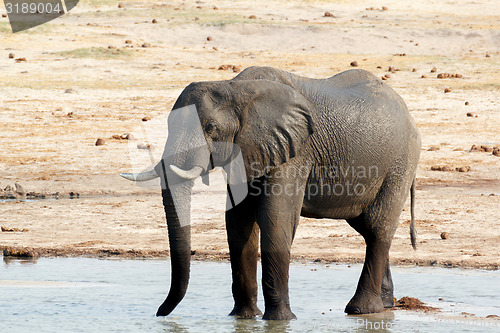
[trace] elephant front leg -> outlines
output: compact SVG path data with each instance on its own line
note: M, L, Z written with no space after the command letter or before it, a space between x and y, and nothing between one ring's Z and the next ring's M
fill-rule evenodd
M232 286L232 291L235 304L233 309L229 315L236 316L242 318L253 318L262 314L257 305L257 292L258 290L256 276L258 256L258 238L259 230L256 221L256 208L254 202L256 198L247 197L244 201L234 208L226 212L226 227L228 238L233 281Z
M290 308L288 283L289 279L289 274L290 252L294 234L298 223L303 201L303 191L299 193L263 196L259 208L259 216L258 221L261 231L261 250L262 272L262 282L265 304L265 311L263 319L282 320L287 320L296 319ZM301 180L295 180L294 188L300 188L300 184Z

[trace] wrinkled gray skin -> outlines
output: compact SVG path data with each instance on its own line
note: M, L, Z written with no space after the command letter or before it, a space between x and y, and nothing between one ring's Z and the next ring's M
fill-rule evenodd
M206 173L210 168L209 157L211 153L215 166L221 166L230 162L236 153L230 149L214 149L213 142L231 142L240 147L244 158L250 193L243 202L226 212L226 223L232 269L234 305L231 315L248 318L262 314L256 305L257 295L256 273L260 232L263 292L265 301L264 319L293 319L288 293L290 249L300 217L345 219L366 240L366 255L363 269L354 295L344 310L349 314L358 314L379 312L393 305L393 288L388 258L389 250L407 194L412 193L412 242L414 246L413 217L414 182L421 144L418 130L403 101L392 89L367 71L356 69L343 72L327 79L310 79L267 67L249 67L232 80L193 83L186 87L174 105L175 109L195 103L210 151L181 152L183 143L189 140L189 133L183 133L182 129L170 130L167 145L173 149L163 155L173 155L164 165L173 164L185 170L200 165ZM172 267L172 276L170 293L156 315L168 315L183 298L188 285L190 254L190 226L181 226L177 214L189 214L192 180L175 189L182 205L176 212L169 187L163 176L163 184L166 188L162 192L168 226ZM344 186L344 194L339 194L341 187L334 193L313 191L315 186L336 186ZM356 170L355 174L338 172L334 175L317 170ZM160 163L155 169L158 174L171 171ZM287 193L271 192L272 188L291 189ZM376 171L369 175L356 173L371 168ZM352 196L352 190L358 183L358 194ZM347 193L346 185L351 183L351 195Z

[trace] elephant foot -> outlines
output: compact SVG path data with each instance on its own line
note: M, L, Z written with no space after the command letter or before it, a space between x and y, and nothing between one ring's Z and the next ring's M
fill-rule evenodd
M229 315L237 317L243 319L248 319L263 315L259 308L255 305L251 306L236 306L235 304L235 306Z
M265 312L262 318L262 319L267 320L291 320L296 319L296 318L295 314L291 311L290 307L286 305L281 305L283 306L278 306L270 308L266 308Z
M378 313L384 311L384 304L380 295L364 295L360 296L356 295L350 300L345 309L344 312L348 314L359 314Z

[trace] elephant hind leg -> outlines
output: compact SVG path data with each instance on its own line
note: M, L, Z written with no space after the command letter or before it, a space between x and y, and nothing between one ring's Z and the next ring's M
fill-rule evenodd
M392 176L385 180L375 202L367 208L365 212L356 218L347 221L348 223L364 237L366 244L365 260L361 276L358 283L356 293L346 307L345 312L349 314L356 314L381 312L386 307L391 307L393 303L393 288L389 265L389 251L393 237L398 225L400 215L412 181L406 181L400 176Z
M229 315L236 316L242 318L252 318L263 314L257 306L257 278L256 274L257 270L258 255L259 235L255 205L255 197L249 196L241 203L232 209L226 212L226 227L228 239L233 282L232 283L232 291L235 304L233 309Z

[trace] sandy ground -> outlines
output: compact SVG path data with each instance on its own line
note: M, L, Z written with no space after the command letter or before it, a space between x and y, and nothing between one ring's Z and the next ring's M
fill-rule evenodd
M168 256L167 231L158 189L140 188L118 176L132 169L128 146L134 150L139 141L111 139L112 135L129 133L142 124L142 118L166 116L183 87L193 81L229 79L236 74L231 70L218 70L220 65L228 64L243 68L253 65L269 65L313 78L324 78L350 68L352 61L381 77L388 74L387 82L404 98L422 134L423 142L418 177L416 211L418 234L418 251L410 247L408 203L403 212L391 251L391 262L402 264L438 265L498 269L500 262L500 157L488 152L470 152L471 145L500 146L500 6L496 0L458 1L402 1L388 5L381 1L175 1L164 3L153 1L124 1L124 8L118 8L115 1L80 1L72 12L45 25L12 35L6 18L0 18L0 189L18 182L28 192L47 195L47 200L0 200L0 225L6 228L28 229L23 232L0 232L0 247L30 247L46 255ZM292 250L293 259L359 262L364 258L364 240L342 220L318 220L302 218ZM199 183L194 191L192 247L195 259L219 259L228 257L224 221L224 193L220 176L209 189ZM439 73L461 74L460 78L436 78ZM432 166L448 166L450 171L433 171ZM94 144L99 137L106 141L101 147ZM469 166L471 171L459 172L454 169ZM153 147L154 154L161 153L161 147ZM448 233L448 239L441 239L441 232ZM70 192L80 195L69 200ZM330 11L335 17L324 16Z

